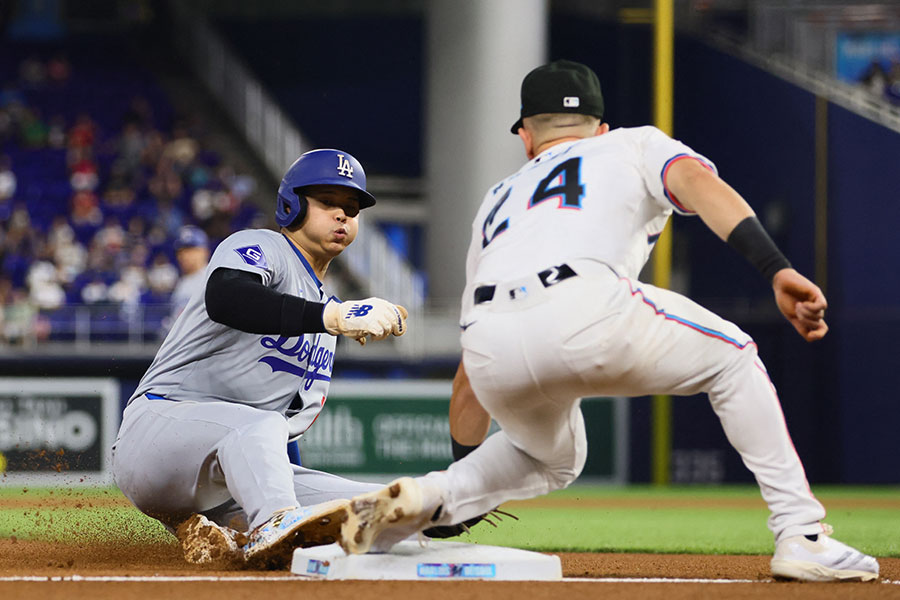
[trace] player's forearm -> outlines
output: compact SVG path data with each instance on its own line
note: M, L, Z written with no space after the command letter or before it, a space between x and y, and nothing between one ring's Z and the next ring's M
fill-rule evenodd
M483 408L475 395L461 361L453 383L449 415L451 436L459 445L473 447L484 441L490 427L491 418L487 411Z
M218 268L210 277L207 283L205 298L207 312L212 320L232 328L249 333L294 336L310 333L326 332L321 318L324 304L308 301L299 297L274 291L263 285L260 277L249 272L235 269Z
M737 225L747 217L755 216L754 211L740 195L725 182L697 161L693 160L681 160L672 165L667 174L666 181L667 188L686 208L697 213L707 226L721 239L725 241Z
M674 164L667 177L667 185L685 207L698 213L708 227L746 259L770 282L779 270L792 266L766 232L745 200L727 184L696 161L684 160Z

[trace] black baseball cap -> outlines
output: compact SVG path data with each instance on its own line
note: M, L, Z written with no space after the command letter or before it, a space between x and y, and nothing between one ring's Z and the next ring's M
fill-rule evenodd
M584 114L602 118L604 106L599 80L596 74L587 65L567 60L559 60L537 67L527 74L522 83L521 92L521 112L520 117L511 128L511 133L516 134L522 125L522 118L545 113L573 113Z

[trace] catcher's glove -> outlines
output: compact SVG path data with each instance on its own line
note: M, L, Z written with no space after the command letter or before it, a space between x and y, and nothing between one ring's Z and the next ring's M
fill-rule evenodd
M475 517L458 524L442 526L435 526L425 530L422 533L429 538L440 539L458 536L464 533L469 533L471 527L483 521L496 528L497 524L492 519L500 521L506 516L518 521L518 517L514 515L498 509L495 509L483 515Z

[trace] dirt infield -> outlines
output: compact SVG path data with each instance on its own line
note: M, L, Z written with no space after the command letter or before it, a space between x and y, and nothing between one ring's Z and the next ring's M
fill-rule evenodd
M561 583L469 582L364 582L342 581L324 582L293 580L288 572L248 571L222 571L185 564L175 542L139 546L66 544L0 539L0 596L7 598L23 597L89 599L100 597L209 598L265 596L267 600L296 599L300 593L304 600L373 597L418 597L427 594L430 600L456 599L555 598L564 593L567 600L578 598L611 598L680 600L709 597L834 599L841 598L900 598L900 563L900 559L881 559L882 582L866 584L807 584L772 582L768 570L769 556L722 556L560 553L565 580ZM638 581L646 578L696 581Z
M405 598L428 596L429 600L455 599L492 600L529 598L557 600L564 593L567 600L586 598L622 599L769 598L835 599L840 598L900 598L900 558L881 558L881 582L865 584L809 584L774 582L769 575L769 556L717 556L656 554L560 553L565 581L537 583L462 581L424 582L399 582L309 581L291 576L288 572L250 571L225 571L186 564L175 541L150 544L110 543L79 541L73 531L73 541L54 543L0 537L0 598L36 597L94 600L99 597L136 598L258 598L265 595L266 600L292 599L355 600L366 597ZM55 496L35 502L22 497L2 499L3 508L46 509L63 506L127 506L125 499L100 497L79 500L77 494L70 497Z

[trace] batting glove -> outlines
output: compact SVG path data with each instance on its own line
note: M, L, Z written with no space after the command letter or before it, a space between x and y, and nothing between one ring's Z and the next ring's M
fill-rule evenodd
M364 300L339 302L329 300L323 311L323 321L326 331L333 335L343 335L356 340L363 346L366 342L367 336L371 336L374 341L384 339L390 335L399 336L404 334L406 330L406 319L409 312L402 306L393 304L380 298L372 297Z

